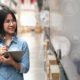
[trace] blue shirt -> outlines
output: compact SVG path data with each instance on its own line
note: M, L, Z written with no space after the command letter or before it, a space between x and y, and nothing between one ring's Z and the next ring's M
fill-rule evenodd
M11 43L9 46L8 51L23 51L22 55L23 53L23 55L21 59L18 63L20 63L20 70L17 71L13 66L1 63L0 64L0 80L23 80L23 73L24 73L28 72L29 68L29 51L28 46L26 42L27 41L24 41L20 39L15 36L13 36ZM0 40L0 46L1 48L4 44L4 42L1 38Z

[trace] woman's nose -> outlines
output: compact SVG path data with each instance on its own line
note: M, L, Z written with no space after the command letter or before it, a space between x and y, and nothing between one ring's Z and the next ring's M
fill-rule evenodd
M13 26L13 22L11 21L10 20L9 26Z

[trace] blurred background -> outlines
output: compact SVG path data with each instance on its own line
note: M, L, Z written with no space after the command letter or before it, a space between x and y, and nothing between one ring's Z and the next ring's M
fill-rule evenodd
M62 57L68 54L70 54L71 58L79 58L79 56L76 56L76 54L80 54L80 26L79 28L80 24L80 0L0 0L0 6L4 7L8 7L9 8L14 12L17 19L18 25L18 36L26 40L29 46L30 52L30 69L28 73L24 74L24 80L62 80L66 80L66 78L63 78L64 76L60 70L59 65L55 62L56 63L56 67L58 65L58 67L55 68L54 65L51 69L51 65L50 60L54 62L56 57L55 55L55 58L48 57L51 55L49 54L55 54L55 52L58 53L61 48L62 55L61 53ZM57 78L55 78L53 75L57 76ZM59 74L57 75L53 74L55 73Z

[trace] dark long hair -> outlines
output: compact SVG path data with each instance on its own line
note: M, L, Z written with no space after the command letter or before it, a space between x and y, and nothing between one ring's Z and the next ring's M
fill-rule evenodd
M13 12L14 11L10 11L12 10L6 8L2 8L0 11L0 35L3 36L4 36L6 32L4 30L4 26L3 25L6 18L8 14L11 14L13 18L16 22L17 24L16 18ZM16 25L15 34L17 34L17 27Z

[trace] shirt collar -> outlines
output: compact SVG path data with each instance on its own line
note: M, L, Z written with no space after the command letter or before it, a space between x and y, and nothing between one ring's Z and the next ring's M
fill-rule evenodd
M12 41L10 42L14 42L17 43L17 36L15 35L12 36ZM4 42L5 41L1 38L0 37L0 42Z
M12 42L18 43L17 42L17 36L14 35L12 38Z

